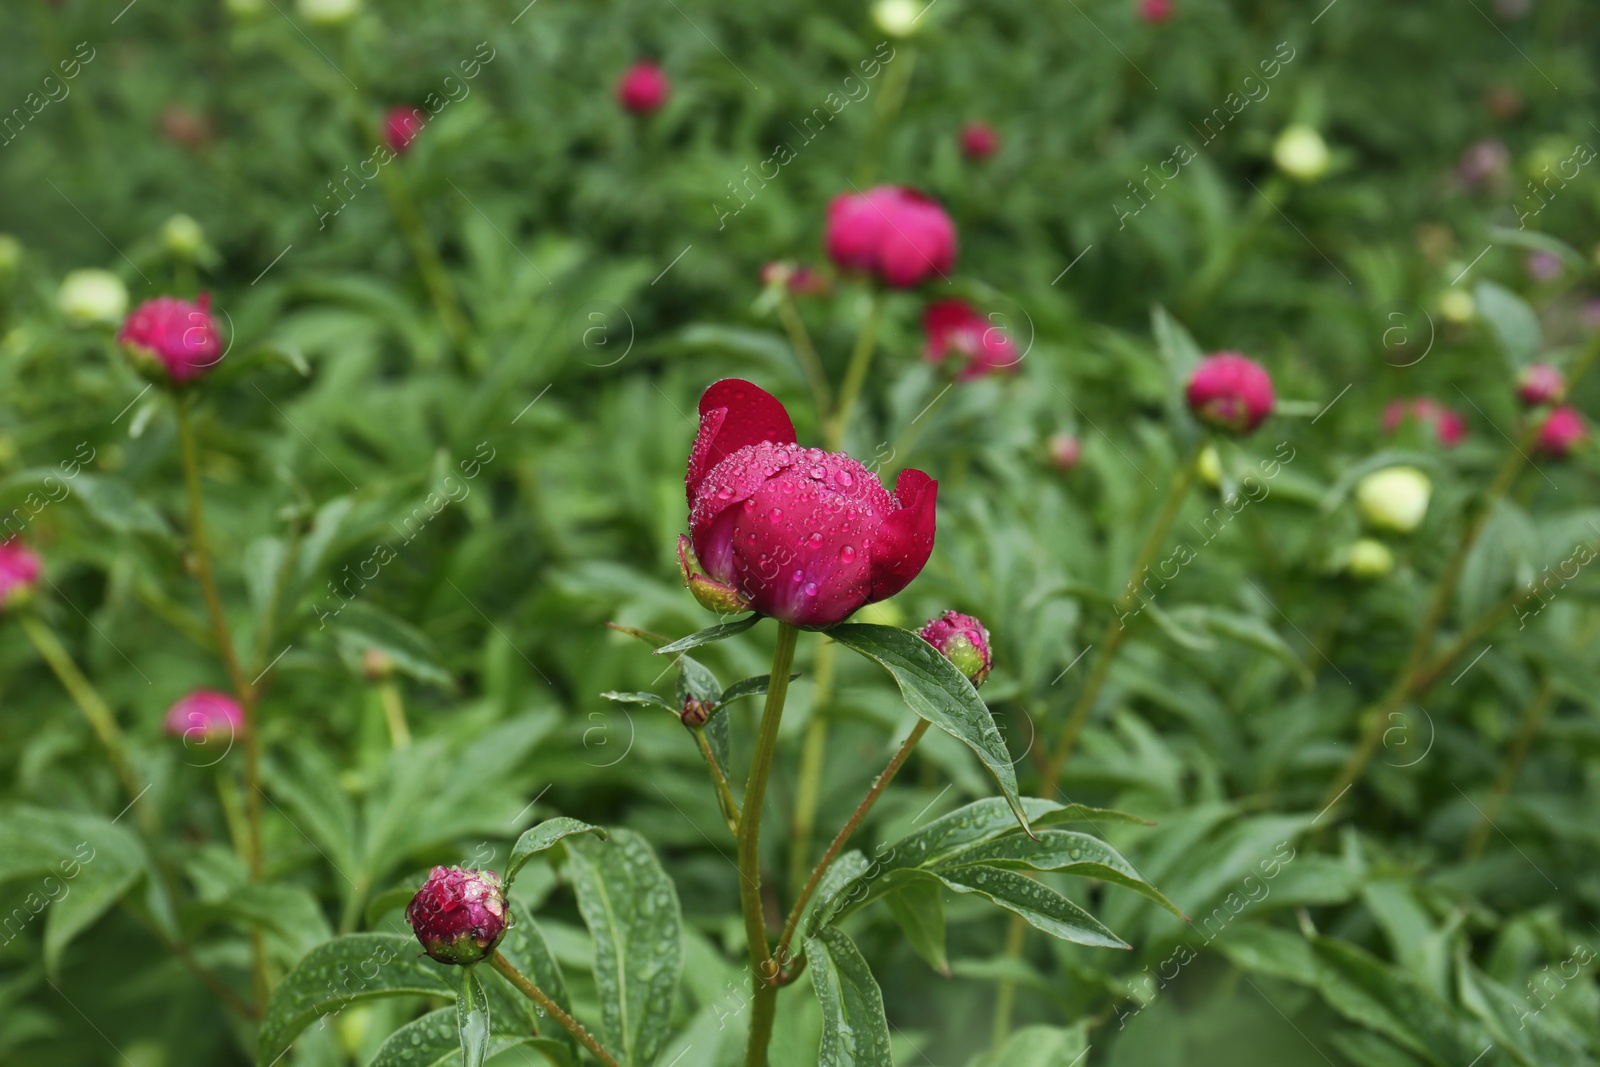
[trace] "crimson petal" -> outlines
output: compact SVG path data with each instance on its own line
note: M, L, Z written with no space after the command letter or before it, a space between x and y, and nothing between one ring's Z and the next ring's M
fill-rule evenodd
M906 469L897 478L894 495L901 507L887 518L879 528L872 549L872 577L871 602L887 599L905 588L921 571L930 557L935 537L937 482L921 470Z
M794 427L783 404L775 397L751 383L741 379L724 379L712 384L703 394L699 404L700 428L689 459L686 477L686 495L689 505L693 507L699 486L709 472L723 460L744 447L764 442L791 444L797 442Z

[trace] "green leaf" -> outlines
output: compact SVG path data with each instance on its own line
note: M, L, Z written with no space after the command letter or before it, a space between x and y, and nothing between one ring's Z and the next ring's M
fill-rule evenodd
M931 872L956 892L978 894L1023 918L1037 928L1059 939L1082 945L1127 949L1131 947L1083 909L1054 890L1034 879L1013 871L994 867L974 866Z
M573 1012L564 978L538 924L530 918L523 917L512 922L497 950L520 972L525 975L570 1017ZM553 1025L548 1028L548 1037L554 1043L564 1047L571 1060L576 1063L579 1055L578 1043L565 1029ZM533 1015L538 1009L518 990L515 996L530 1015L530 1022L542 1025L542 1013Z
M744 618L706 628L656 649L653 654L662 655L676 654L733 637L750 629L764 617L759 614L752 613Z
M360 601L354 601L342 607L331 629L337 648L347 667L354 673L360 674L366 652L375 649L389 658L397 670L417 680L448 690L454 689L455 683L450 673L439 661L440 657L430 638L414 626L382 610Z
M676 688L676 693L680 709L690 696L700 701L715 704L722 700L722 690L714 674L707 668L696 660L686 655L679 655L678 660L679 671Z
M1069 1028L1046 1026L1031 1026L1016 1031L999 1051L984 1054L971 1061L968 1067L1079 1067L1088 1048L1088 1022L1081 1022Z
M735 700L750 696L766 694L770 684L770 675L760 675L736 681L722 692L720 703L725 704ZM795 673L790 676L791 682L799 678L801 674Z
M461 985L456 1004L456 1015L462 1067L482 1067L488 1053L491 1022L486 996L474 966L463 968Z
M367 1067L453 1067L460 1062L462 1051L455 1008L443 1008L428 1013L394 1031L382 1044ZM518 1046L530 1045L545 1053L548 1059L559 1067L571 1067L575 1062L565 1048L548 1039L508 1033L491 1033L487 1043L487 1056L491 1058Z
M902 888L885 896L885 903L895 918L914 951L932 967L946 978L952 975L946 948L946 927L941 886L930 881L919 880L908 883Z
M1059 871L1087 878L1094 878L1131 889L1158 903L1180 918L1188 919L1177 907L1152 885L1113 847L1097 838L1074 831L1040 830L1035 839L1016 834L961 850L940 863L939 870L972 864L981 864L1005 868Z
M1537 315L1528 303L1511 291L1493 282L1484 281L1475 286L1475 299L1480 316L1489 324L1515 368L1532 362L1538 353L1540 345L1540 328Z
M828 630L829 637L883 666L894 678L910 710L970 747L995 778L1019 822L1026 829L1029 821L1019 796L1010 754L992 715L965 675L918 635L895 627L843 623Z
M1543 1011L1544 1002L1521 995L1497 983L1477 970L1463 954L1457 954L1457 972L1462 1004L1483 1023L1496 1044L1523 1067L1593 1067L1596 1061L1584 1051L1584 1038L1563 1026L1558 1013Z
M631 830L617 829L606 843L579 837L569 844L570 868L579 909L595 941L595 980L601 1002L605 1045L628 1067L648 1067L668 1037L672 1007L682 965L682 922L676 890L643 837Z
M592 833L604 839L607 835L605 830L572 818L557 817L545 821L522 833L515 844L508 860L504 880L504 887L508 892L516 875L531 857L550 848L566 837L581 833Z
M337 938L314 949L272 990L260 1028L257 1055L260 1067L274 1063L304 1029L321 1016L370 999L410 994L455 998L457 991L445 975L447 968L418 953L415 938L404 934L362 933Z
M1203 351L1186 329L1161 306L1153 307L1151 314L1152 332L1157 344L1158 350L1180 390L1186 387L1189 379L1204 356Z
M664 698L656 694L648 692L634 692L604 691L599 694L602 698L618 702L655 706L666 710L674 714L678 714L678 709Z
M828 926L807 943L807 956L811 963L812 983L822 1009L823 1030L818 1067L880 1067L891 1063L889 1033L880 989L865 961L852 941L841 931Z

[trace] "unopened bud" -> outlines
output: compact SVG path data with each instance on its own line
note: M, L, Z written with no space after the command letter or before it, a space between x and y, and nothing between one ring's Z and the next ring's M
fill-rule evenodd
M415 895L406 910L406 917L425 952L440 963L462 965L476 963L492 954L506 930L506 905L499 877L493 872L441 866L433 868L427 881Z

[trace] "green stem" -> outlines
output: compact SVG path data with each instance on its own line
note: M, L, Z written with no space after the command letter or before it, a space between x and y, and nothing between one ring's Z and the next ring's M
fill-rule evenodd
M809 879L798 896L789 914L773 958L781 966L787 961L791 943L800 922L804 908L819 886L828 869L908 758L930 725L926 719L920 719L884 769L874 781L863 799L834 838L814 868Z
M78 706L105 748L132 804L145 790L128 757L125 740L112 711L89 680L79 670L70 655L46 623L32 612L24 612L18 620L34 646ZM154 812L148 805L137 812L141 826L147 831L155 830Z
M752 1017L746 1056L746 1067L765 1067L776 1007L777 986L770 981L777 976L767 941L762 894L759 847L761 817L789 682L798 633L796 628L780 621L770 675L770 681L749 776L746 783L738 836L738 850L741 904L747 938L753 990Z
M738 804L732 794L730 785L715 757L703 727L692 727L691 731L713 779L719 803L724 818L731 832L737 837L739 833L740 813Z
M1016 985L1014 981L1006 980L1001 983L997 991L993 1030L993 1047L997 1053L1004 1045L1009 1033L1015 999ZM1024 943L1027 922L1019 915L1013 914L1009 923L1004 952L1005 959L1020 959Z
M888 133L903 106L916 61L916 51L910 43L902 40L898 46L897 52L903 51L903 58L899 54L890 56L879 105L875 112L871 128L865 140L855 168L855 184L865 188L874 181L881 161L878 154L887 140Z
M1203 437L1184 464L1169 490L1163 505L1138 554L1123 592L1107 625L1093 669L1071 712L1065 732L1045 767L1041 789L1042 795L1048 798L1054 794L1059 778L1105 682L1117 653L1128 631L1124 618L1137 600L1140 578L1149 567L1163 543L1195 477L1198 457L1204 445Z
M407 748L412 742L404 708L402 697L397 684L392 680L386 680L379 684L379 695L383 708L393 748L397 750Z
M830 695L835 642L825 639L817 651L811 717L807 722L803 741L791 827L788 869L788 882L791 892L799 892L808 873L810 848L819 804L821 779L825 764L829 723L823 712Z
M1516 781L1554 699L1554 687L1548 676L1543 679L1533 700L1526 710L1518 735L1494 784L1493 792L1482 813L1482 818L1468 839L1465 850L1466 859L1475 860L1482 854L1490 832Z
M799 314L793 294L785 280L778 305L779 317L788 335L793 349L810 386L819 420L826 418L832 403L831 391L818 354Z
M830 451L836 451L842 446L843 438L865 382L874 355L876 341L885 301L881 291L873 289L867 317L857 337L840 391L837 405L828 423L824 447Z
M599 1042L594 1036L518 970L497 950L489 960L497 971L592 1053L606 1067L618 1067L618 1062Z

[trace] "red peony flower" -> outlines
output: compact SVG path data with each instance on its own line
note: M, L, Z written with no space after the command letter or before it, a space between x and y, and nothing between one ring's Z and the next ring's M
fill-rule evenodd
M118 340L137 369L148 377L180 384L199 377L211 370L222 357L222 346L215 322L209 311L210 295L202 294L196 303L170 297L161 297L141 304L127 317L118 335Z
M1518 397L1525 406L1534 407L1558 403L1565 397L1566 385L1563 373L1551 364L1541 363L1523 368L1518 377Z
M944 276L954 265L957 249L955 226L938 203L912 190L893 186L877 186L862 194L841 194L829 204L826 231L827 254L839 268L877 275L890 286L909 289L933 275Z
M1048 449L1051 461L1060 471L1069 472L1076 468L1081 458L1082 447L1080 439L1075 435L1063 432L1055 434L1050 438Z
M923 322L926 339L925 357L929 362L940 363L953 353L962 364L957 376L960 380L971 380L992 373L1013 371L1021 361L1015 346L1004 328L984 318L968 304L958 298L935 301L926 309Z
M232 697L220 692L201 689L181 699L171 707L164 718L163 729L168 735L181 738L197 736L203 738L230 737L242 726L242 709Z
M1432 424L1437 442L1446 447L1455 447L1465 438L1467 429L1464 417L1429 397L1395 400L1385 408L1382 424L1385 432L1393 434L1410 418L1424 424Z
M847 454L799 447L789 415L778 400L746 380L726 379L710 386L700 400L701 428L689 459L686 478L690 535L680 538L679 555L686 583L703 605L723 613L751 609L789 624L814 629L838 623L866 604L884 600L902 590L925 566L934 544L937 483L921 470L902 470L891 496L874 473Z
M993 663L988 631L978 618L951 610L927 622L918 634L956 666L976 687L981 685L990 673Z
M506 930L506 905L499 879L493 871L477 871L453 867L435 866L406 909L406 916L425 952L438 962L463 965L477 962L492 954Z
M670 82L660 66L650 61L640 61L629 67L618 80L616 90L617 99L627 111L637 114L648 114L659 110L664 104L670 92Z
M1582 415L1575 407L1561 405L1550 412L1539 428L1536 445L1540 452L1553 458L1564 458L1587 437L1588 429Z
M995 154L1000 146L1000 138L998 132L992 127L982 122L972 122L963 127L960 132L960 144L963 155L972 160L984 160Z
M1188 405L1197 418L1211 426L1238 434L1251 433L1274 410L1275 396L1270 376L1260 364L1238 353L1225 352L1205 357L1191 376L1186 391Z
M1141 21L1151 24L1158 24L1169 20L1175 12L1175 5L1174 0L1139 0L1137 12Z
M399 105L391 108L386 113L383 126L384 136L389 148L398 156L405 153L422 130L427 120L427 112L420 108Z
M0 610L22 604L30 597L41 572L40 558L14 538L0 544Z

